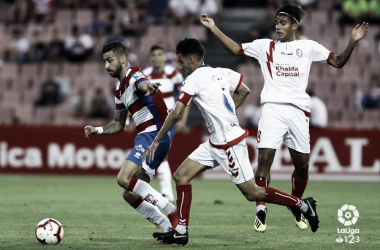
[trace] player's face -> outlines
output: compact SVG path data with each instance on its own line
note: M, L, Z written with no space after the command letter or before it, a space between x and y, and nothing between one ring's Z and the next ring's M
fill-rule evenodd
M103 54L103 60L105 60L105 67L107 71L111 76L112 77L119 77L121 73L122 69L122 65L119 58L113 51L110 51Z
M275 25L277 37L281 42L285 42L292 41L297 27L296 24L292 24L292 23L289 16L284 15L278 15L275 20L276 26Z
M194 71L192 67L191 62L190 56L184 56L180 53L178 53L177 56L180 65L179 66L179 67L185 74L187 76L189 75Z
M161 49L157 49L152 52L151 51L150 60L155 68L159 68L163 66L164 65L166 61L166 57L164 53Z

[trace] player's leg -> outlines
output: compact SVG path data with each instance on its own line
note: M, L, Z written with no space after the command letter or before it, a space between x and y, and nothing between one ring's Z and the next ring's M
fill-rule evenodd
M157 175L158 173L157 179L158 177L161 193L165 198L169 199L169 201L174 201L174 196L172 186L172 173L169 164L169 162L165 159L161 164L157 170Z
M155 206L148 202L143 200L140 196L130 191L124 190L123 195L124 200L126 201L135 209L145 218L152 223L157 226L161 228L166 232L172 227L172 225L168 218ZM150 182L150 177L140 168L139 172L136 174L136 178L142 180L146 182Z

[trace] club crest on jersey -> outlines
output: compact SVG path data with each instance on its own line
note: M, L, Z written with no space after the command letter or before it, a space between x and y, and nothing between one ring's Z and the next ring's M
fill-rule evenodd
M302 50L298 48L296 51L296 53L298 57L302 57L303 54Z
M140 78L144 78L144 75L139 71L135 72L132 76L135 80L139 80Z

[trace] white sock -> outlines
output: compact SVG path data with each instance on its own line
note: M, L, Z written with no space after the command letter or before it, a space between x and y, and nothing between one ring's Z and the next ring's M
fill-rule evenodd
M157 170L158 178L161 190L161 193L165 195L169 198L170 201L174 201L174 196L172 186L172 175L171 170L169 164L167 160L166 160L161 163Z
M172 204L166 199L157 191L153 188L146 182L138 179L132 191L133 192L137 194L141 197L146 201L156 206L158 206L162 209L163 209L166 214L170 214L176 211L176 207Z
M141 214L148 220L155 225L161 228L166 232L168 231L171 226L171 224L169 220L165 215L161 213L159 209L151 204L145 201L143 201L137 208L136 210Z
M300 210L304 213L306 213L308 209L308 205L304 202L303 202L300 208Z
M179 223L175 229L176 231L182 234L186 233L188 229L188 227L184 225L179 225Z
M258 205L257 207L256 205L256 215L260 210L265 211L266 206L262 205Z

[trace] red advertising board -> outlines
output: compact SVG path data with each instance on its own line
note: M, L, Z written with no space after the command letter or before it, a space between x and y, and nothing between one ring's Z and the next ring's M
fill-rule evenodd
M128 153L134 145L134 139L137 134L124 131L114 135L85 138L83 127L10 127L2 126L0 130L0 173L67 174L95 174L116 175ZM310 170L310 178L326 180L365 180L380 181L380 131L334 130L310 130L311 139ZM193 150L209 137L201 129L195 128L188 133L175 135L169 155L169 160L172 170L176 169ZM272 167L272 177L277 178L289 179L293 168L292 162L288 151L285 146L278 150ZM253 169L257 166L256 129L250 129L250 135L246 139ZM206 172L203 176L207 178L228 178L221 168Z

